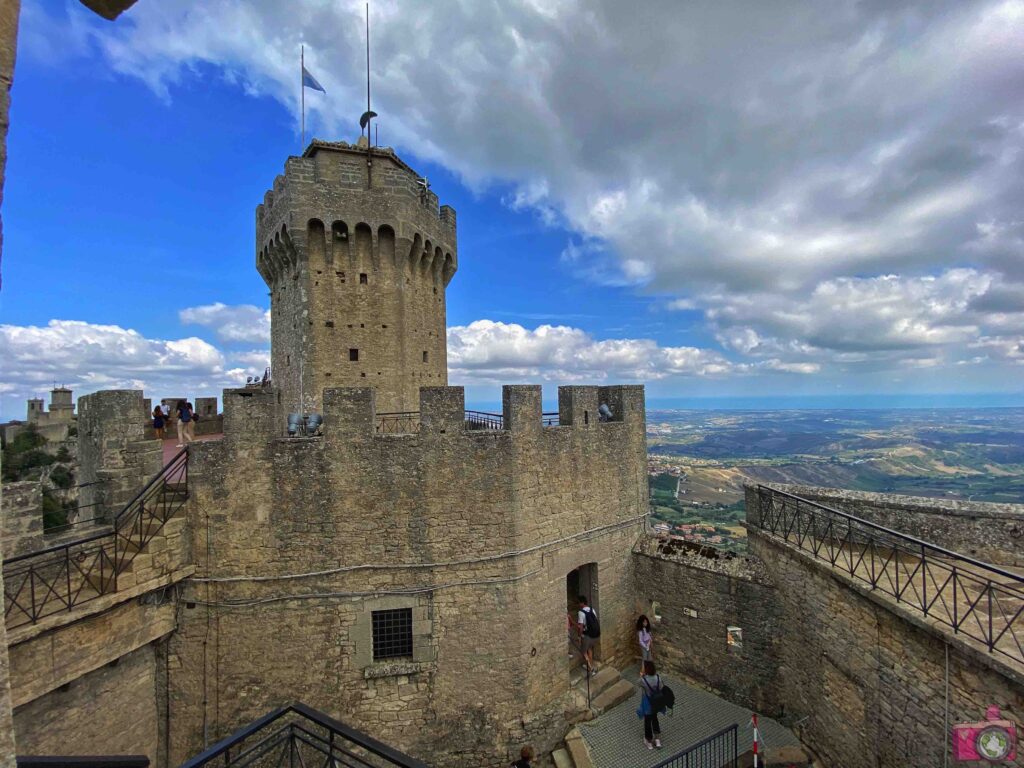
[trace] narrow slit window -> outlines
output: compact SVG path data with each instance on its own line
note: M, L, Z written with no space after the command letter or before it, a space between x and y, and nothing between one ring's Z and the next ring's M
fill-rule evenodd
M354 362L359 360L359 350L356 348L349 348L349 360Z
M422 362L424 363L428 363L429 361L429 352L427 351L423 351L422 354Z
M360 285L361 284L367 284L368 282L368 275L365 273L360 273L359 278Z

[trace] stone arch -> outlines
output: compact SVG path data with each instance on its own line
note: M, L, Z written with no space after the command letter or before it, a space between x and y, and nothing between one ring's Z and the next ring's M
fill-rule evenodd
M336 220L332 223L331 232L331 244L328 250L329 258L329 262L338 265L348 265L350 253L350 236L348 226L346 222L340 220Z
M355 252L355 259L358 270L365 271L369 269L373 263L372 245L372 230L370 226L364 222L356 224L354 242Z
M390 266L395 266L395 233L392 227L388 225L383 225L378 228L378 249L380 257L379 261Z
M307 224L307 244L310 266L316 268L325 264L326 258L326 246L325 225L319 218L311 218Z
M423 248L423 242L420 233L415 233L410 250L407 265L409 274L415 274L415 268Z

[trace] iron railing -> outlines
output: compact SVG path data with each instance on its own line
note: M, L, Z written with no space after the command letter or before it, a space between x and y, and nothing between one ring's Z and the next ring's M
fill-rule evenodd
M312 708L296 703L273 711L232 734L197 756L183 763L179 768L196 768L207 765L240 768L251 766L258 768L369 768L427 768L426 764L408 756Z
M16 756L16 768L147 768L150 764L149 758L144 755L113 755L109 756Z
M117 514L110 529L86 537L7 559L3 568L6 625L9 630L46 617L72 608L118 590L118 575L126 570L136 556L159 531L163 524L181 509L188 497L187 479L188 451L185 447Z
M761 529L781 538L881 592L968 637L985 645L989 652L1002 654L1024 663L1024 577L823 505L771 487L757 486Z
M656 764L653 768L738 768L738 724L732 724L697 743Z
M556 426L560 426L559 416L559 412L548 412L542 413L542 425L546 427Z
M375 434L414 434L419 432L420 426L420 412L391 412L376 414Z
M500 430L504 429L503 418L504 414L471 410L465 410L465 425L467 430Z

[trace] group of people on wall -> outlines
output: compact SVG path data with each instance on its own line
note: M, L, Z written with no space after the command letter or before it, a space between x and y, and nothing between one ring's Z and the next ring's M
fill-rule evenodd
M183 447L188 443L194 442L195 436L195 424L199 418L191 402L181 399L175 405L175 420L177 427L177 447ZM168 422L172 420L170 406L164 402L155 406L152 413L152 425L157 439L166 440L165 432Z

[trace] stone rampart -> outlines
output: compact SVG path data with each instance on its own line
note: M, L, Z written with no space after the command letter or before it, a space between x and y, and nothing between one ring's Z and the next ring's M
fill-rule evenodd
M945 498L916 497L784 484L770 484L770 486L933 544L996 565L1024 566L1024 505L965 501ZM754 488L747 488L749 509Z
M554 746L570 727L562 713L572 706L566 636L567 572L596 562L596 602L603 624L600 655L606 663L630 661L633 618L631 550L647 509L642 387L577 387L561 389L562 427L542 427L540 387L508 387L504 394L504 430L466 430L462 388L422 388L419 434L378 436L372 389L326 390L322 438L277 439L276 393L248 390L225 392L225 439L192 446L190 512L199 577L186 588L180 628L170 643L172 759L180 759L200 748L204 728L218 738L273 707L298 698L431 763L472 767L507 765L510 746L531 739L541 748ZM412 647L399 658L380 661L374 650L373 611L409 609ZM600 399L616 400L622 421L601 423L594 417Z
M3 484L2 492L2 512L0 512L0 526L2 524L3 558L7 559L43 547L42 483L36 480Z
M143 392L131 390L105 390L79 398L79 461L80 507L92 509L93 517L111 520L144 486L162 467L162 448L159 442L145 437L143 424L137 417L143 409Z
M777 643L782 617L775 586L763 564L756 557L737 555L697 545L649 536L640 540L635 549L636 586L639 608L652 621L656 664L702 684L727 699L766 715L777 716L785 711L776 685L779 666ZM730 626L741 629L741 643L730 645L727 635ZM656 623L652 615L655 602L661 619Z

